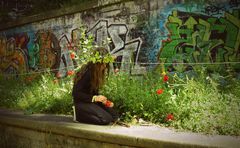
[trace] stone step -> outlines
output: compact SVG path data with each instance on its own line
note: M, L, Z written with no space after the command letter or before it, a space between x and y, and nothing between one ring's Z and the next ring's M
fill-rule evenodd
M73 148L77 147L90 148L106 148L110 147L117 148L140 147L158 148L183 147L217 147L236 148L240 146L240 137L213 135L208 135L186 132L179 132L166 128L153 125L149 126L140 126L136 125L128 127L113 125L102 126L78 123L74 122L72 116L59 115L41 114L24 115L23 111L16 111L0 108L0 146L3 148L14 147L35 148L56 147Z

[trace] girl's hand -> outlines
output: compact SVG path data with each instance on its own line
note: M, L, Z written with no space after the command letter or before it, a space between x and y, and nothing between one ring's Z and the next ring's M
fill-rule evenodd
M106 97L102 95L97 95L99 96L93 96L92 102L100 102L106 106L107 107L113 107L114 105L114 103L108 100L107 99Z
M100 102L104 103L108 100L107 99L106 97L102 95L97 95L99 96L94 96L94 102Z

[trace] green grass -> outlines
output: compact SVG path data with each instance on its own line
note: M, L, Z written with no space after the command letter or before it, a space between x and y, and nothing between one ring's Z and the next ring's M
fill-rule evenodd
M121 114L121 120L132 123L142 120L181 130L185 130L210 134L231 135L240 135L240 80L236 78L236 74L231 72L227 73L223 76L218 73L207 74L205 70L197 70L196 68L195 72L168 74L169 78L168 82L163 82L163 77L157 72L148 74L141 76L134 76L121 72L117 74L111 74L101 92L114 102L116 108ZM2 76L0 83L0 91L1 95L0 106L4 107L24 110L26 114L37 113L72 114L72 98L71 94L72 86L72 77L63 78L56 82L55 78L50 74L45 74L36 78L31 82L29 82L29 76L16 79L11 79L5 80ZM174 120L167 120L168 114L173 114ZM156 94L159 89L163 90L163 94Z
M72 96L71 98L72 81L70 81L70 78L67 78L59 80L55 79L51 74L46 74L33 79L29 76L28 76L17 79L13 79L5 80L1 79L0 84L1 90L1 95L0 106L5 107L17 109L21 109L25 111L25 113L43 113L66 114L72 114Z
M177 129L194 131L195 132L201 132L209 134L232 135L240 135L240 80L233 77L229 77L223 78L214 76L210 77L205 72L198 72L194 78L190 78L186 75L180 74L170 77L168 83L164 83L160 74L152 74L141 77L135 77L122 73L110 77L108 82L103 89L103 94L105 94L115 102L117 107L122 114L123 120L134 121L141 119L166 126L174 127ZM221 87L219 82L220 78L225 80L228 83ZM169 114L173 114L174 120L167 121L166 119ZM159 89L164 89L163 93L159 95L155 92Z

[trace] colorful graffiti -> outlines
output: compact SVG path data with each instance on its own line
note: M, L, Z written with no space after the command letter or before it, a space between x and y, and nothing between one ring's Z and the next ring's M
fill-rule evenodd
M153 63L159 62L160 58L166 60L165 62L174 63L178 59L185 59L185 62L209 62L209 59L207 60L203 58L203 54L210 55L211 59L211 62L238 62L239 60L238 39L239 26L238 28L239 20L239 0L223 0L219 1L213 0L207 2L199 1L195 3L195 1L181 2L176 1L172 3L166 0L167 3L161 3L161 1L148 2L144 3L137 3L138 6L146 5L149 7L145 7L145 12L137 14L137 19L136 26L130 30L130 34L132 38L137 37L141 37L142 43L140 57L141 61L149 64L151 69L155 67ZM175 45L176 40L182 40L183 45ZM189 52L194 50L197 50L192 56ZM236 43L235 47L232 45ZM208 33L209 37L206 37ZM209 50L206 48L212 48ZM201 56L199 55L201 50Z
M31 70L38 71L42 69L50 68L52 69L56 69L59 67L58 64L59 63L57 59L58 59L60 49L59 45L58 40L51 31L38 31L36 34L34 41L34 44L29 46L30 42L30 38L26 32L7 37L1 36L0 43L0 55L1 63L0 68L3 73L8 74L16 74L16 75L29 72Z
M33 49L33 54L30 55L34 55L32 57L36 63L35 65L36 65L38 69L43 69L50 68L53 70L57 69L59 66L60 61L59 60L61 49L57 38L51 30L47 30L49 31L39 31L36 33L36 37L35 46L31 49ZM39 54L36 54L37 53Z
M49 69L53 72L59 77L63 77L67 75L67 72L73 70L77 65L76 61L72 59L70 54L72 49L76 52L78 48L78 44L81 37L81 29L77 28L71 30L70 36L67 34L62 34L58 38L51 29L45 30L40 30L33 34L27 33L14 34L13 36L9 35L9 41L5 38L1 39L1 63L0 67L2 72L9 74L9 67L2 63L9 63L9 61L6 61L6 56L5 52L14 50L6 47L9 46L15 48L14 52L21 52L21 56L17 57L22 59L18 63L18 67L14 67L17 75L18 74L29 71L46 71ZM87 34L94 34L96 44L100 46L104 46L108 49L111 54L116 56L120 64L113 65L127 72L135 72L137 73L139 69L143 68L138 65L138 55L140 50L141 44L141 38L127 39L128 32L128 28L126 24L112 24L107 20L99 20L91 28L87 30ZM102 43L108 39L109 37L113 42L109 45ZM11 43L11 46L7 45ZM13 67L12 65L9 66Z
M235 62L240 60L240 25L240 21L238 17L240 10L235 10L231 13L225 12L225 17L220 17L220 18L203 15L184 12L174 10L170 16L168 17L168 21L166 25L167 28L170 33L166 40L162 40L162 47L160 53L160 58L166 58L168 62L177 61L179 57L187 63L210 62L226 62L233 61Z
M87 34L93 34L97 45L106 47L112 55L116 55L118 64L112 66L131 73L140 73L145 72L147 66L154 67L154 63L159 61L159 59L165 59L165 62L172 63L176 62L193 63L236 62L240 62L240 33L239 28L240 4L239 0L221 0L221 2L216 2L216 0L210 0L208 4L203 0L193 3L192 1L174 0L154 0L148 1L143 0L139 1L123 2L103 8L74 14L69 17L60 17L26 25L0 32L0 71L6 73L14 73L18 74L33 71L43 71L50 69L57 75L63 77L67 75L67 72L73 70L77 64L71 57L71 50L77 51L81 37L81 29L78 28L87 25ZM108 45L104 43L109 37L112 42Z
M115 56L121 58L117 58L122 60L117 62L121 62L121 66L117 68L120 68L125 71L129 71L130 73L130 70L134 71L134 68L140 68L138 64L138 57L141 45L142 42L140 38L130 39L132 40L127 40L128 30L128 28L126 24L112 24L107 21L109 20L99 20L93 27L89 29L87 33L89 34L93 34L95 38L96 43L101 46L105 46L107 45L103 45L105 40L106 42L107 38L110 38L112 42L109 46L105 47L108 48L110 53ZM133 67L133 69L131 69L131 62L135 64L136 67ZM134 60L131 59L135 58L134 59Z
M25 55L24 50L20 48L16 42L17 41L13 38L11 38L7 39L6 37L0 37L0 69L1 73L16 74L22 73L26 73L28 70L27 56Z
M75 60L71 58L70 54L70 50L73 50L73 46L74 44L73 39L70 40L68 38L65 34L61 36L59 40L59 44L61 48L61 53L59 58L58 59L60 63L59 63L60 65L58 67L57 72L58 70L58 75L62 76L66 76L68 71L74 70L74 69L77 65L76 61ZM72 32L73 34L73 31ZM71 41L72 40L72 43ZM76 52L76 49L75 50Z

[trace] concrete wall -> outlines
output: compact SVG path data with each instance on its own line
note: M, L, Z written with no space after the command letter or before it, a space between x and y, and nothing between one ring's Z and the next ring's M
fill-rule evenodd
M104 142L102 141L96 141L91 139L87 139L76 137L72 137L72 135L68 135L53 133L46 131L39 131L35 129L27 129L20 127L4 126L0 125L1 132L0 137L1 137L0 142L1 147L4 148L77 148L81 147L85 148L89 147L94 148L105 148L109 147L120 148L133 148L135 147Z
M97 130L106 127L102 126L98 126L76 123L72 122L72 117L49 116L45 119L41 118L45 115L37 116L24 116L23 114L13 115L4 115L0 113L0 147L3 148L77 148L81 147L86 148L105 148L109 147L118 148L130 148L139 147L140 144L144 146L143 142L138 142L137 138L134 137L130 138L126 136L121 136L117 135L107 134L103 132Z
M169 129L154 125L149 126L131 125L129 128L116 125L109 125L103 126L79 123L73 122L71 116L58 115L42 114L24 115L24 113L20 111L16 111L0 108L0 147L3 148L132 148L136 147L141 148L175 148L179 147L190 148L238 148L240 144L240 137L233 136L213 135L204 135L200 133L182 132Z
M118 61L121 62L120 68L126 71L131 72L145 71L146 66L154 67L156 64L145 64L159 62L159 60L169 63L189 63L181 69L185 70L190 67L195 63L240 62L240 2L237 0L212 0L208 3L205 3L201 0L196 3L186 3L182 0L136 0L122 1L118 0L110 3L106 0L102 1L99 0L98 4L90 6L82 7L78 10L70 11L57 11L44 15L39 15L39 20L35 17L31 17L34 21L24 19L27 24L21 22L18 27L12 23L13 29L8 23L7 27L1 26L0 39L0 73L26 73L34 71L43 71L47 68L51 68L57 74L61 76L65 76L69 70L73 70L73 61L70 57L70 51L76 49L75 44L81 38L79 32L79 27L84 26L88 27L87 32L94 34L96 42L99 44L108 37L112 39L112 44L108 47L111 54L118 56ZM166 67L170 70L176 69L174 64L170 64ZM239 64L230 64L236 69L240 69ZM123 63L134 62L134 67Z

